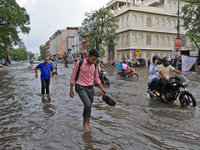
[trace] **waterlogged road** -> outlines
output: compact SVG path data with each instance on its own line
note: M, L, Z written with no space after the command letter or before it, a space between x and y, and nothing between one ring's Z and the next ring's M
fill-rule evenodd
M74 99L69 98L69 81L72 70L71 66L65 69L63 64L59 64L58 71L59 74L51 79L51 84L50 88L51 94L51 99L42 99L40 93L40 80L35 78L33 70L28 69L28 64L23 64L0 69L0 149L5 150L17 149L28 150L76 150L83 149L90 150L94 149L111 150L131 150L136 149L140 150L153 149L179 149L200 150L200 98L199 87L200 75L192 73L186 75L191 81L188 90L193 93L197 101L197 108L181 108L178 101L174 104L166 104L155 100L151 100L146 92L147 87L146 82L148 74L147 68L135 68L140 77L138 81L130 81L121 79L116 77L115 68L109 67L108 77L111 83L111 87L107 89L113 96L117 103L115 107L109 106L101 100L101 93L99 89L95 88L96 92L92 112L91 125L90 123L91 133L86 135L82 129L82 111L83 105L76 93Z

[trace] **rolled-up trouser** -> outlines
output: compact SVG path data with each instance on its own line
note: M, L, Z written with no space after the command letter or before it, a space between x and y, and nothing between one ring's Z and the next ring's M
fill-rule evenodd
M161 91L163 94L166 90L167 86L167 81L162 78L161 78L159 82L161 86Z
M42 85L41 90L42 94L45 94L45 88L46 90L46 94L49 94L49 88L50 82L50 78L48 79L41 79L41 83Z
M76 84L75 87L75 89L78 94L84 105L83 113L83 117L90 117L91 115L91 109L93 101L94 94L94 90L93 86L83 86Z

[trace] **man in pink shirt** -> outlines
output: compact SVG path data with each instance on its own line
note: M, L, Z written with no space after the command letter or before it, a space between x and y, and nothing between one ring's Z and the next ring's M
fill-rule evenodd
M85 59L84 59L82 64L80 68L79 74L77 80L76 79L80 61L77 62L74 68L73 72L71 76L70 87L70 97L73 98L74 96L73 86L76 81L75 90L78 94L84 105L83 114L83 127L84 131L89 132L90 132L89 124L90 120L92 103L93 103L94 91L95 93L93 86L95 81L96 85L97 83L98 85L102 91L103 94L107 92L103 87L99 78L98 70L99 69L95 67L94 62L95 64L99 56L99 54L97 50L92 49L92 50L89 51L89 56Z

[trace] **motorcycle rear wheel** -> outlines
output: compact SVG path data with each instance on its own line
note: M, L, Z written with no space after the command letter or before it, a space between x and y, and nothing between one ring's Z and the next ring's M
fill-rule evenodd
M196 100L193 95L189 92L188 91L184 91L180 96L179 99L182 107L196 107Z

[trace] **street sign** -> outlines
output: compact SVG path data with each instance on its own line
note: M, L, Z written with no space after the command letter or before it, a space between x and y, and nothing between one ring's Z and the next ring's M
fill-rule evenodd
M140 55L140 49L135 49L135 55Z

